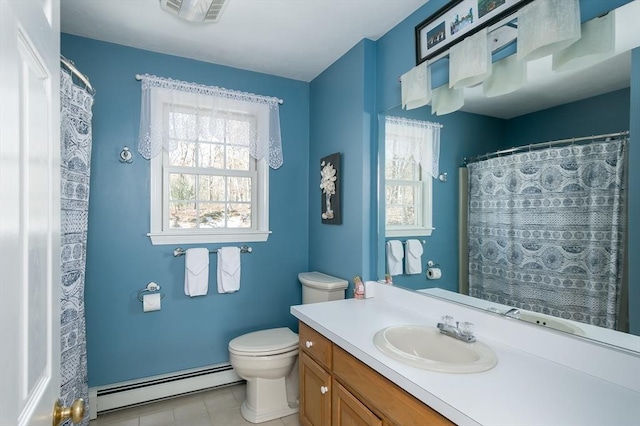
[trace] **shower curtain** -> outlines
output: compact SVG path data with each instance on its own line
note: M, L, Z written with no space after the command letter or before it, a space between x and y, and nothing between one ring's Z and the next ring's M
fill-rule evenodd
M626 204L624 182L626 139L543 149L490 159L469 164L468 234L469 242L469 292L471 296L524 309L614 329L617 324L623 273Z
M88 217L89 188L92 132L91 126L93 97L85 89L74 84L71 76L62 69L60 94L61 110L61 262L62 283L61 294L61 398L66 406L70 406L76 398L83 398L85 402L85 415L81 425L89 425L88 393L84 301L84 287Z

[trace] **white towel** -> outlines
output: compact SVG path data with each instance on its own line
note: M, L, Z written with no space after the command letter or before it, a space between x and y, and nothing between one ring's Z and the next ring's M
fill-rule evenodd
M185 281L184 288L185 294L191 297L206 295L208 291L209 265L209 252L207 248L195 248L186 250L185 257Z
M422 245L420 241L415 239L408 239L405 244L405 274L422 274L422 265L421 257L423 253L423 249Z
M402 260L404 256L404 252L401 241L395 240L390 240L386 242L387 254L387 266L389 275L393 276L402 274L402 269L403 265Z
M238 291L240 286L241 269L240 258L240 249L237 247L225 247L218 249L217 264L217 285L219 293L230 293Z
M407 110L418 108L428 104L431 100L430 70L427 67L427 63L426 61L415 67L400 77L401 85L401 89L402 107Z

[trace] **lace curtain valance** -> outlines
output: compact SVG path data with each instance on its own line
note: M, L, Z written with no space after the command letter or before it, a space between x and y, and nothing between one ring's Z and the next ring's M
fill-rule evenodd
M386 145L392 145L386 147L386 151L391 153L396 158L404 159L406 161L412 159L418 162L426 172L434 178L438 178L439 172L440 130L443 125L436 123L391 116L387 116L385 120Z
M256 117L255 125L250 129L250 155L257 160L266 158L270 167L277 170L283 163L279 114L279 99L216 87L184 82L145 74L139 77L142 87L140 128L138 150L144 158L150 159L160 154L163 148L169 152L174 148L176 132L181 131L186 135L192 135L202 131L212 134L216 133L215 125L220 122L219 118L231 118L240 114L248 114ZM194 114L194 128L185 129L178 121L172 125L171 120L180 114L171 114L167 117L168 123L164 120L154 120L152 116L152 103L160 99L166 104L178 109L183 106L190 108L189 114ZM207 123L207 129L202 129L202 123ZM184 117L180 117L180 123L184 123Z

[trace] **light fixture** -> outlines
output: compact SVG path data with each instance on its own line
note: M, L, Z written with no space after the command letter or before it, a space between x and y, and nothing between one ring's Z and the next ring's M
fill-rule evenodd
M579 40L581 36L580 5L578 0L544 0L529 3L518 11L518 29L517 54L519 59L528 61L544 57L564 49Z
M166 11L183 19L194 22L203 23L213 23L218 22L229 0L160 0L160 6Z

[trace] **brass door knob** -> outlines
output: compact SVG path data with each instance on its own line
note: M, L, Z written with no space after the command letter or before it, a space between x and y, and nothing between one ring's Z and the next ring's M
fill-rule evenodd
M85 404L83 398L78 398L72 403L71 407L64 407L60 399L57 400L54 406L53 413L52 417L53 417L52 425L57 426L63 421L70 418L73 423L76 424L81 422L84 416Z

